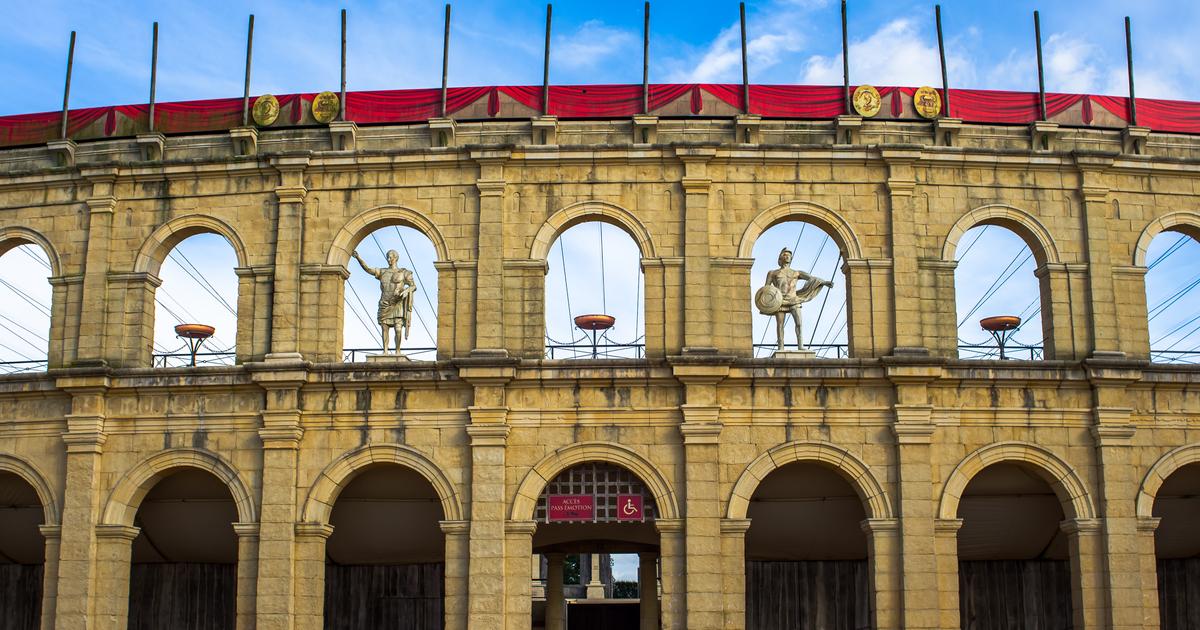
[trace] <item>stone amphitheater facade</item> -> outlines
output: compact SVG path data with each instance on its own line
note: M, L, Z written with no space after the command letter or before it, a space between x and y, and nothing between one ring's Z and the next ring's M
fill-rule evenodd
M44 248L52 264L53 309L47 372L0 377L0 468L34 487L44 510L43 628L126 628L133 516L155 482L181 467L207 470L227 485L238 513L237 628L321 629L328 516L339 491L364 466L388 461L418 472L439 494L445 540L445 628L529 628L535 502L545 482L577 462L609 461L637 474L655 498L661 542L661 627L703 629L745 627L744 542L749 501L760 481L789 462L817 462L841 472L862 500L870 552L870 601L875 628L959 628L957 538L959 498L974 475L993 463L1018 462L1038 472L1061 501L1070 552L1074 628L1158 628L1153 503L1164 478L1200 459L1200 372L1185 366L1150 364L1144 279L1148 244L1162 230L1200 236L1200 140L1192 136L1095 129L1058 129L1042 145L1038 128L952 123L644 118L600 121L495 121L298 129L168 137L155 160L134 139L0 150L0 253L25 242ZM545 277L549 247L564 229L593 219L618 226L637 241L645 280L646 359L557 361L544 359ZM756 237L790 219L814 223L833 237L845 258L849 359L753 359L750 266ZM435 244L438 275L437 361L342 363L343 294L350 252L368 232L392 224L416 228ZM1034 252L1042 295L1045 361L964 361L957 354L954 270L959 237L981 223L1016 231ZM172 246L205 231L225 237L238 256L237 366L152 369L155 275Z

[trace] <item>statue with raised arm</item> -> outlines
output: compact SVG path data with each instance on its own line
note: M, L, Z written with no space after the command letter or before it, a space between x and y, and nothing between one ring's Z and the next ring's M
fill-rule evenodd
M792 252L785 247L780 253L778 260L779 268L767 272L764 286L758 290L755 296L755 305L762 314L774 316L776 320L777 340L777 351L784 351L784 327L788 313L792 316L796 330L797 350L805 351L802 338L801 309L803 304L815 298L821 288L834 286L831 282L791 268ZM797 283L804 281L804 285L797 289Z
M413 306L413 298L416 287L411 270L397 266L398 254L395 250L390 250L386 253L387 267L379 269L368 266L356 250L352 254L364 271L379 279L381 292L378 304L377 320L382 330L382 344L383 354L388 354L390 333L395 330L395 352L399 354L402 333L404 338L408 338Z

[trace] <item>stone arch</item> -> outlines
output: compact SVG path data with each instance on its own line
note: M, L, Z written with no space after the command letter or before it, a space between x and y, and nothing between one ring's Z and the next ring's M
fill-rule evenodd
M326 467L320 474L308 492L300 519L306 523L328 524L335 503L339 494L362 469L373 464L397 464L415 471L428 481L440 498L443 512L443 521L459 521L465 518L461 500L453 485L441 469L434 462L421 452L408 446L397 444L376 444L364 446L344 454Z
M1039 266L1061 262L1057 246L1048 229L1032 215L1020 209L1004 204L990 204L971 210L958 219L951 228L945 239L941 260L949 262L955 261L957 245L962 236L969 230L979 225L996 225L1010 230L1019 236L1031 250Z
M605 462L621 466L636 475L654 495L659 519L676 519L681 517L676 494L658 468L646 458L625 446L611 442L591 441L577 443L557 449L533 466L521 482L513 501L510 517L512 521L527 521L533 519L538 498L546 484L562 471L577 464L594 461Z
M46 480L46 478L35 466L16 456L3 453L0 453L0 472L7 472L15 475L30 485L35 491L42 505L45 525L56 525L60 523L60 510L54 494Z
M629 211L615 204L597 200L589 200L572 204L560 209L551 215L540 227L534 239L530 255L530 260L546 260L552 245L560 234L574 225L592 220L601 221L616 226L630 235L636 243L643 258L657 258L657 253L649 232L643 223Z
M1200 214L1188 211L1180 211L1167 214L1152 221L1144 228L1139 237L1134 252L1133 266L1145 267L1149 247L1154 238L1159 234L1166 231L1179 232L1200 242Z
M157 275L164 259L174 247L187 238L198 234L211 233L222 236L234 250L240 268L249 266L247 253L243 240L231 226L219 219L207 215L193 214L175 218L159 226L142 245L135 259L134 272Z
M237 508L239 523L254 523L258 521L256 505L248 485L232 466L216 454L201 449L179 448L160 452L147 458L128 471L114 487L105 505L100 525L112 525L133 526L136 514L144 497L158 481L181 468L195 468L211 473L226 485Z
M1136 502L1136 517L1152 517L1153 506L1159 490L1164 482L1168 478L1176 471L1190 464L1200 463L1200 444L1192 444L1179 447L1164 455L1155 462L1146 475L1141 485Z
M0 227L0 255L4 254L15 247L26 244L38 245L46 255L51 266L51 276L62 276L62 271L60 255L49 239L38 232L28 228L17 226Z
M994 464L1005 463L1023 463L1031 465L1045 480L1059 499L1067 519L1090 519L1096 517L1096 511L1091 497L1075 470L1067 463L1049 450L1028 442L1011 441L991 444L976 450L961 461L945 482L939 506L938 517L942 519L956 519L961 496L968 484L980 471Z
M744 230L738 249L738 257L743 258L751 258L754 245L759 237L768 229L781 222L795 220L811 223L832 236L838 245L844 260L858 260L863 258L862 249L856 232L848 221L835 211L815 203L795 200L780 203L770 207L758 214Z
M444 237L431 219L417 210L396 204L388 204L366 210L350 219L339 231L331 244L327 259L327 265L346 266L356 245L370 233L382 227L399 224L412 228L422 233L433 243L438 261L447 261L451 258Z
M799 462L823 463L833 468L846 479L862 500L869 519L889 519L894 517L891 501L877 478L866 464L847 451L827 442L807 441L797 441L779 445L760 455L746 467L734 485L728 504L726 515L729 519L747 519L750 501L759 484L771 473L788 464Z

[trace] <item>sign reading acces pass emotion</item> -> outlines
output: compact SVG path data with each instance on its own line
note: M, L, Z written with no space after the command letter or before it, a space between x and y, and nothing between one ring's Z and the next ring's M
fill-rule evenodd
M548 495L547 500L547 522L593 521L595 513L594 496L589 495Z
M619 495L617 509L617 521L640 521L644 520L643 504L643 497L640 495Z

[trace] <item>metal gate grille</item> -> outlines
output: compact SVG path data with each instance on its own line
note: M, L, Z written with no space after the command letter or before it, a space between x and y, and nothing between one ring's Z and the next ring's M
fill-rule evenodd
M564 470L546 485L538 499L535 517L539 522L547 522L547 495L593 495L595 504L595 522L617 522L618 495L641 495L643 502L643 511L646 521L654 520L658 514L653 496L638 477L624 468L605 462L587 462Z

